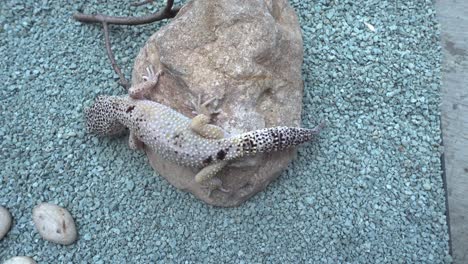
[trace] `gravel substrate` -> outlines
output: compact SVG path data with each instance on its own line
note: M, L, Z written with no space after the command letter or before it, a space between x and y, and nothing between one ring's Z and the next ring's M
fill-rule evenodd
M120 15L141 15L155 10L154 6L130 7L127 0L106 2L98 1L6 0L0 6L0 110L0 204L8 208L15 220L10 231L0 243L0 263L13 256L31 256L39 263L144 263L149 261L218 263L234 261L238 263L291 263L301 259L311 262L394 263L449 263L445 200L441 174L439 117L440 55L438 26L431 1L290 1L300 16L305 48L303 72L305 83L303 126L312 127L319 120L327 120L328 126L317 142L301 148L298 156L285 173L266 190L238 208L214 208L171 186L151 169L143 153L129 150L126 138L112 139L95 137L84 133L83 110L99 94L123 94L106 56L101 26L77 24L70 16L77 10ZM77 242L69 246L61 246L43 240L32 224L32 208L42 202L54 203L69 210L76 222L79 237ZM128 77L137 51L161 23L143 26L112 26L111 37L117 59Z

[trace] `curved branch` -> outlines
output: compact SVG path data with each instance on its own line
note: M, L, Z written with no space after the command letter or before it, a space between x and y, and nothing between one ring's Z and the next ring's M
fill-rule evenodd
M165 8L157 12L150 15L139 17L126 17L110 16L99 14L90 15L78 12L73 15L73 18L78 21L85 23L102 23L124 25L138 25L150 23L161 20L169 18L173 18L177 14L181 7L172 8L174 0L167 0Z
M138 25L150 23L161 20L175 17L180 9L180 7L173 7L174 0L167 0L166 5L163 9L153 14L141 17L122 17L110 16L99 14L92 15L81 13L75 13L72 17L76 20L85 23L100 23L103 25L105 38L105 43L108 57L111 62L112 67L116 73L119 77L119 84L128 90L130 84L122 72L115 59L111 46L109 34L108 24L129 25ZM136 3L136 5L139 5L147 3L150 3L154 0L146 0L140 3Z
M112 67L119 77L119 84L125 88L127 91L130 86L129 82L127 80L123 74L115 59L111 46L109 34L108 25L106 22L102 22L103 28L104 28L105 42L108 58L110 59Z

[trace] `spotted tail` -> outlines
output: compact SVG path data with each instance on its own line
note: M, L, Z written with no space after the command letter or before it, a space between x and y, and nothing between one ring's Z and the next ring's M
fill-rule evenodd
M252 131L234 137L233 140L236 145L237 158L246 155L252 155L258 153L282 150L288 148L310 141L318 134L324 126L324 122L312 129L293 127L275 127Z

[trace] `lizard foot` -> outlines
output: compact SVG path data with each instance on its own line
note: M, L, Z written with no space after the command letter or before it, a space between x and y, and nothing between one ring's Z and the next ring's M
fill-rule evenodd
M203 188L207 189L208 195L210 198L213 192L214 191L218 190L224 193L228 193L231 191L228 189L226 189L223 187L221 179L220 179L216 177L206 181L201 184Z
M159 78L163 73L163 71L161 70L156 73L154 71L154 67L151 65L147 67L146 68L147 75L143 75L142 77L145 82L150 82L157 83Z
M218 105L218 98L214 97L202 103L202 99L199 94L197 102L192 98L191 102L197 114L192 120L191 125L191 129L201 136L208 139L219 139L223 138L225 133L220 127L210 124L212 120L213 116L218 115L222 110L217 109Z
M211 119L212 117L217 115L221 113L222 112L218 107L218 102L219 102L217 97L213 97L209 99L202 103L202 96L198 94L198 97L196 101L192 96L191 101L191 103L194 109L195 109L194 113L199 115L202 114L207 116Z
M143 75L142 77L144 81L136 85L129 88L128 92L130 97L134 99L143 99L148 94L150 90L156 86L159 80L159 77L163 74L162 70L161 70L156 73L155 74L154 69L152 65L151 65L147 67L146 68L147 75Z

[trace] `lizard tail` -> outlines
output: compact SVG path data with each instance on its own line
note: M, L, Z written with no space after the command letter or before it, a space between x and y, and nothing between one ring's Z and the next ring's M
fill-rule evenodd
M252 131L234 137L233 140L236 146L237 157L241 157L245 155L251 155L264 152L276 151L292 147L310 141L322 130L326 123L322 122L317 126L311 129L295 127L275 127Z

